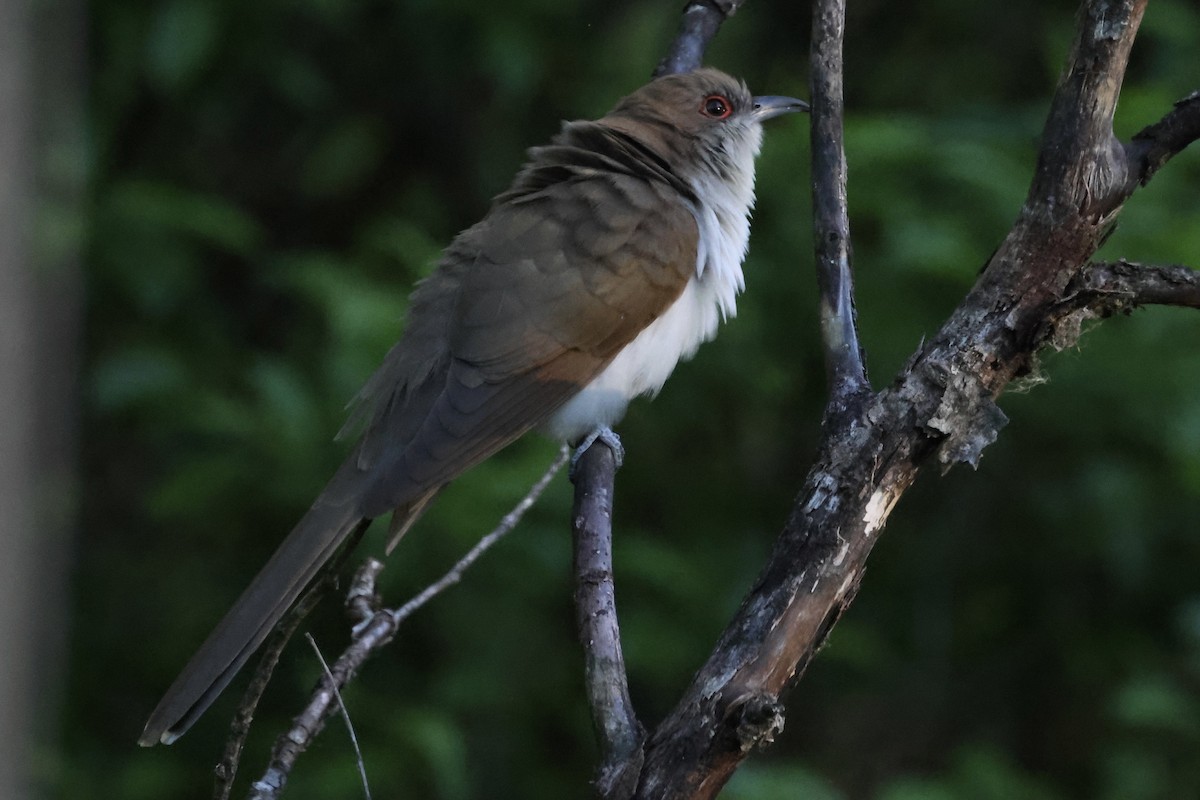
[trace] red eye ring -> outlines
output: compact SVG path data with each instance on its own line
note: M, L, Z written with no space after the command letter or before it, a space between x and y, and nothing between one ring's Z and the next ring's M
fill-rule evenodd
M710 118L720 120L726 119L732 114L733 108L732 104L726 97L714 94L706 97L702 102L700 108L700 112L704 115Z

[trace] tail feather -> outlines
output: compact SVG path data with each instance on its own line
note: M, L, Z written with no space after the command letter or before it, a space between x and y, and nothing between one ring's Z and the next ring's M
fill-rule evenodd
M428 507L430 502L439 495L444 486L429 491L410 502L395 509L390 523L385 554L389 556L415 522L420 518Z
M169 744L185 732L224 689L334 552L365 521L356 502L327 503L327 499L345 468L291 532L185 667L152 713L139 740L140 745Z

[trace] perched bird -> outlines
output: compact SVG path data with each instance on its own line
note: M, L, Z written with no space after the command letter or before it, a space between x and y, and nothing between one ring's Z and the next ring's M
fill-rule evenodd
M632 397L658 392L676 365L714 335L719 321L735 314L754 198L754 165L765 119L809 108L805 102L787 97L751 96L743 83L717 70L703 70L657 78L628 96L600 120L568 122L548 146L531 149L528 162L479 223L459 234L411 297L406 331L356 398L361 439L314 503L173 683L147 722L139 744L170 743L187 730L220 693L339 545L368 520L392 512L394 536L404 531L448 482L533 428L573 444L618 421Z

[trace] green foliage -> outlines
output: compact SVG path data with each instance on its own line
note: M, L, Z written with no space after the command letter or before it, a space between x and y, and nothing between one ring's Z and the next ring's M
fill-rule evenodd
M214 2L174 0L148 5L99 0L91 10L91 196L86 219L46 218L46 230L88 234L83 537L77 571L69 693L56 745L39 756L51 795L76 798L205 798L236 689L176 746L139 752L132 744L161 690L321 487L347 448L333 441L348 402L403 328L406 295L455 232L474 221L519 166L523 148L546 141L562 118L598 115L647 76L676 28L678 5L623 2ZM1038 377L1050 382L1000 400L1012 422L976 471L924 476L894 515L854 606L790 697L787 729L768 756L752 758L726 791L729 798L1180 798L1200 795L1200 538L1200 412L1196 314L1155 308L1096 326L1074 350L1045 357ZM634 699L649 726L666 714L748 588L780 528L818 437L824 371L815 340L806 126L791 118L772 125L760 165L759 204L740 315L652 403L636 403L621 429L630 455L618 482L616 569ZM875 385L882 386L957 303L1016 215L1032 173L1037 138L1070 35L1074 3L857 4L847 27L850 195L862 329ZM595 758L570 607L569 487L561 479L513 536L417 618L346 694L376 797L583 797ZM403 543L385 571L387 600L395 604L434 578L507 510L553 455L553 445L531 439L461 479ZM1173 162L1129 203L1104 257L1200 263L1200 160L1191 152ZM1118 132L1127 137L1193 89L1196 10L1184 0L1151 3L1120 105ZM766 92L804 94L808 7L755 0L725 26L709 59ZM251 776L318 670L302 641L288 653L262 710L243 770ZM338 720L296 772L289 798L357 797L357 774ZM328 657L345 641L337 608L323 609L310 626Z

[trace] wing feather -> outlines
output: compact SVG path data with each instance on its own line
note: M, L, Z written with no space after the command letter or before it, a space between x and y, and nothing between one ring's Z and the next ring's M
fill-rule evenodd
M364 515L374 516L440 486L541 423L602 371L618 352L677 299L696 269L697 225L685 202L671 184L628 174L582 170L556 182L543 181L536 190L496 204L482 222L465 233L450 251L456 263L441 266L455 275L454 307L444 334L444 365L411 395L424 403L386 401L384 416L374 421L362 446L373 455L371 486L364 498ZM415 307L409 324L427 327ZM394 384L387 389L394 396L399 390Z

